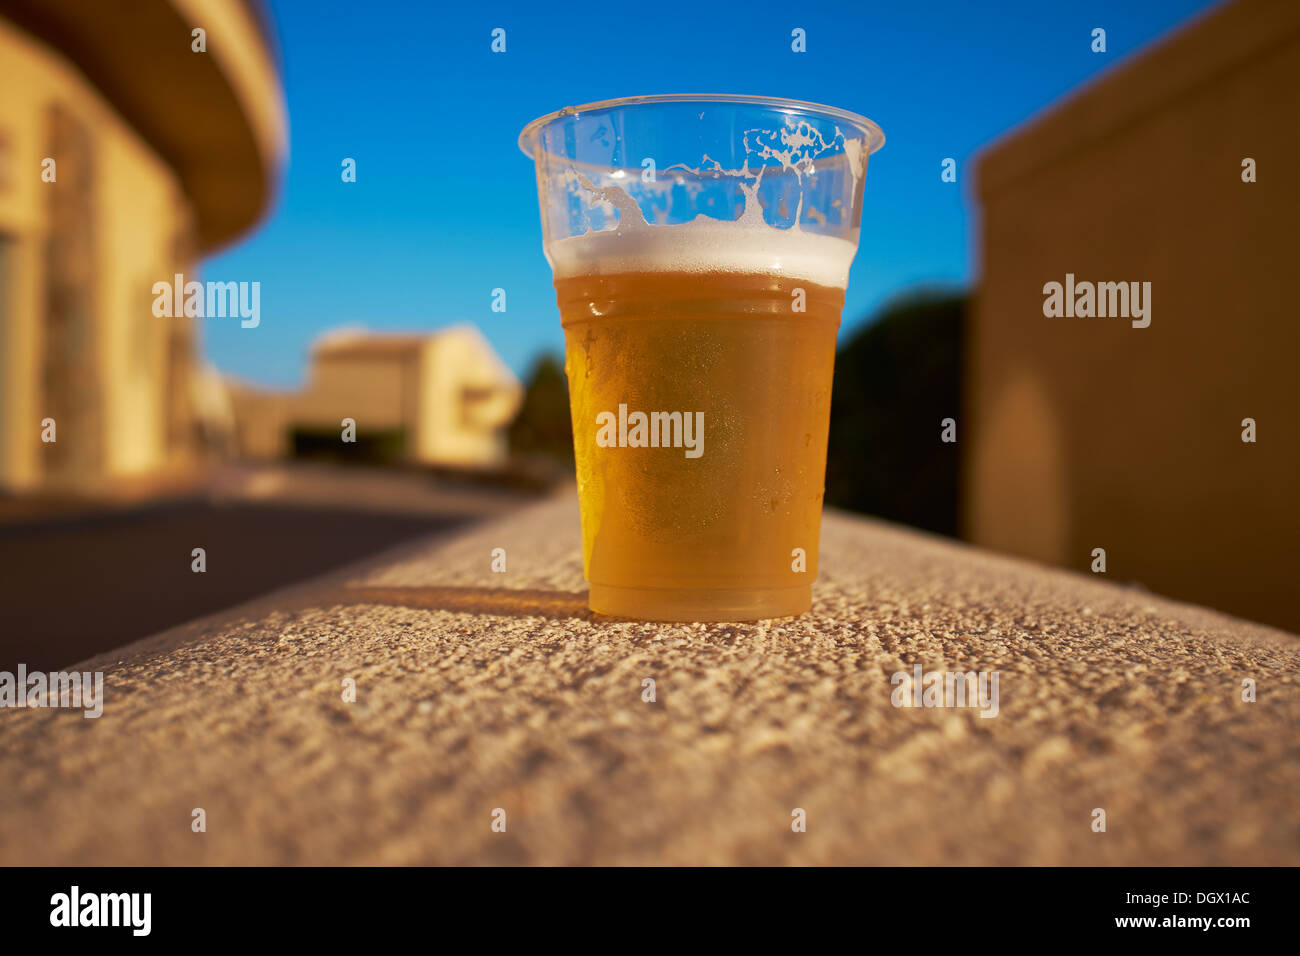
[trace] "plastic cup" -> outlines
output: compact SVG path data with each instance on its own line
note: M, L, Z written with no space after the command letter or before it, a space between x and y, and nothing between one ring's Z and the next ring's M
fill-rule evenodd
M809 609L817 565L834 354L850 265L856 253L868 156L884 143L880 128L857 114L797 101L739 96L667 95L614 100L561 110L527 125L518 142L535 163L546 257L552 268L563 327L590 608L602 614L657 621L740 621L796 615Z

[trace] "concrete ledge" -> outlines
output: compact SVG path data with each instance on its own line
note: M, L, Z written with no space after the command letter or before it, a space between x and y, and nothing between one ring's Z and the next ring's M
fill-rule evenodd
M104 717L35 709L0 711L0 862L7 864L331 864L488 863L1195 864L1300 863L1295 794L1300 791L1300 643L1294 636L1079 575L1047 569L839 513L827 514L814 612L799 619L747 625L662 625L594 620L585 609L573 491L494 523L422 542L373 562L135 644L84 665L107 671ZM894 708L890 676L919 662L925 670L998 670L1001 712L991 719L960 709ZM507 549L509 573L490 572L491 548ZM1239 686L1247 676L1258 683L1258 702L1242 703ZM206 809L207 833L190 832L194 807ZM807 811L807 833L791 832L792 809ZM343 678L356 679L357 703L341 701ZM657 681L657 703L641 701L644 677ZM1107 810L1107 833L1092 832L1092 810ZM507 810L507 833L491 832L492 812Z

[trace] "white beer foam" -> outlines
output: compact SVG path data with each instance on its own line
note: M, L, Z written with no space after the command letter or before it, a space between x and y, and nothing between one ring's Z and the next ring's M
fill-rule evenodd
M546 251L556 279L595 274L607 275L633 272L722 272L774 274L801 279L831 288L847 289L849 269L857 249L856 236L849 239L737 220L729 222L701 216L691 222L672 225L648 225L641 223L629 228L592 232L551 242Z

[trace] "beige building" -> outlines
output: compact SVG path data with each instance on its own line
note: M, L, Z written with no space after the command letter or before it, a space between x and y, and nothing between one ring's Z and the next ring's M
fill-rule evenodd
M240 452L251 457L274 457L296 451L301 454L321 453L458 468L478 468L502 465L508 453L505 431L522 402L522 386L473 325L457 325L429 334L386 334L346 329L324 334L313 344L308 382L300 393L273 392L231 383ZM345 419L354 423L352 441L343 442Z
M97 493L121 480L185 469L201 455L210 418L221 414L220 393L198 363L196 319L154 317L152 285L180 273L196 280L196 260L248 231L267 208L285 149L285 116L280 85L263 19L251 0L134 0L126 4L76 0L0 0L0 391L0 491L67 490Z
M1300 145L1300 5L1290 0L1243 0L1216 9L1109 73L991 148L978 164L978 196L982 209L982 274L967 338L964 510L967 536L977 543L1088 572L1098 548L1105 549L1107 577L1300 631L1300 605L1294 598L1300 523L1300 405L1296 372L1300 335L1294 277L1300 258L1300 180L1294 168ZM1150 283L1143 316L1045 316L1051 281L1062 284L1107 282Z

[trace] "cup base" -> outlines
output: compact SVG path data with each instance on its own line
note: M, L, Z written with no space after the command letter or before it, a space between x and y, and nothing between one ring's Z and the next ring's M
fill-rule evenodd
M811 608L811 583L793 588L767 589L709 589L635 588L590 584L588 606L593 612L614 617L661 622L693 623L714 622L748 622L764 619L798 616Z

